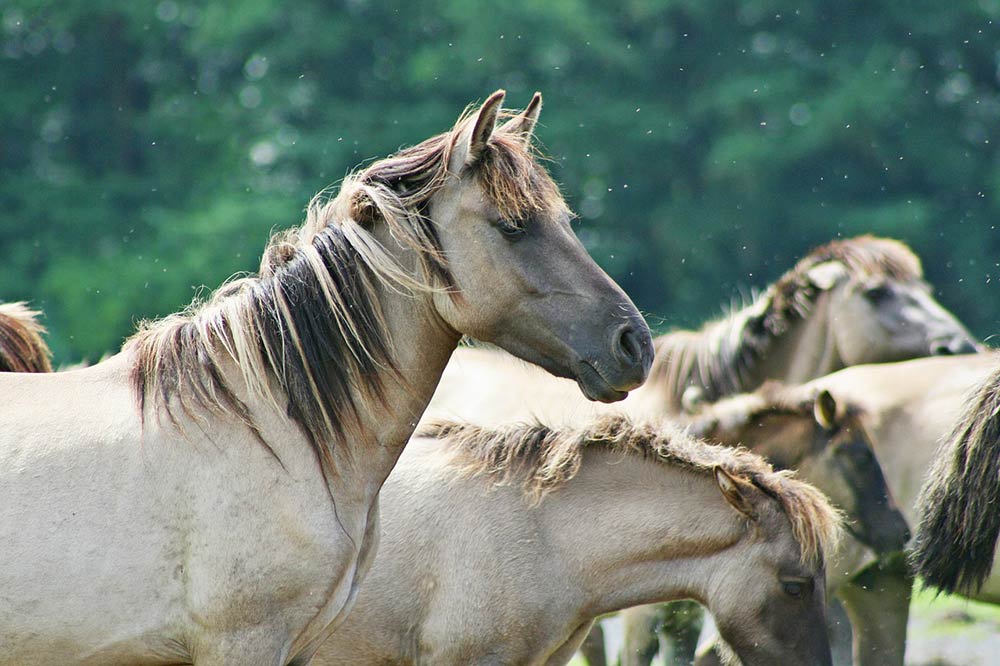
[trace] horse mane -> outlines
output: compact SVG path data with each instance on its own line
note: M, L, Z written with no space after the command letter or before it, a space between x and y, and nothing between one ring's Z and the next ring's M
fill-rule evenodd
M51 372L51 351L42 337L47 330L38 322L40 311L30 310L25 302L0 303L0 372Z
M524 492L536 503L575 477L581 466L585 450L598 448L624 455L635 455L703 475L712 475L718 466L731 475L752 484L779 503L790 520L804 562L817 563L832 551L839 534L840 515L817 489L794 478L790 471L775 472L763 458L744 449L710 444L694 438L669 423L638 423L621 414L603 415L585 427L576 429L554 429L539 423L519 423L496 428L489 428L467 423L434 421L421 428L416 435L440 439L456 456L456 464L463 473L471 476L484 475L496 478L499 484L519 482Z
M965 402L965 408L934 457L917 502L919 518L910 555L911 565L925 583L947 593L958 591L977 592L991 573L1000 525L1000 482L997 477L1000 466L1000 370L996 370Z
M453 175L447 171L452 150L475 116L466 111L452 129L348 175L333 199L322 193L310 201L303 226L273 235L263 252L259 275L230 280L205 300L156 322L143 322L124 347L134 355L131 381L142 415L150 402L177 426L177 410L195 419L210 414L232 417L250 428L266 447L246 398L260 398L296 422L315 450L326 473L332 468L332 446L361 435L361 405L387 400L384 383L387 374L401 380L379 296L378 285L403 293L446 291L460 301L435 225L427 215L430 200ZM519 224L534 216L551 215L566 207L556 185L535 159L534 151L521 135L498 126L472 172L498 213ZM374 224L385 224L395 241L414 252L418 262L418 276L400 266L370 232Z
M807 316L816 300L825 291L808 275L813 268L828 262L837 262L844 267L850 279L861 281L880 278L907 281L922 279L923 273L919 258L904 244L895 240L864 235L855 238L835 240L813 250L748 305L706 324L699 331L678 331L659 336L654 340L655 358L650 374L650 382L661 387L673 411L681 411L684 390L693 383L703 390L703 397L709 401L754 388L750 385L752 373L775 341L795 322Z

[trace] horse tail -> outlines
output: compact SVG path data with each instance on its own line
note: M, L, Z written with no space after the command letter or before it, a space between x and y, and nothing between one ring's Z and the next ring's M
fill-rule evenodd
M924 584L948 593L978 591L990 575L1000 527L1000 371L996 371L978 389L935 458L917 503L919 521L910 558L916 573L924 578Z

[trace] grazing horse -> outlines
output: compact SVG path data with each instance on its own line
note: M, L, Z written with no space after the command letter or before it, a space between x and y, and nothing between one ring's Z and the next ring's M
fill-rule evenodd
M0 376L0 569L0 665L193 664L197 666L303 666L350 608L374 555L379 531L377 495L408 439L461 335L481 337L557 374L573 378L590 399L620 400L647 375L652 353L649 331L628 298L592 261L569 227L571 216L554 182L534 159L530 142L542 100L536 95L525 111L496 126L503 95L500 90L448 131L349 175L335 198L311 203L304 226L277 235L263 252L260 274L225 284L205 303L145 326L112 358L86 369L50 374Z
M979 386L963 408L933 463L918 501L919 523L911 558L916 573L921 576L926 584L946 593L959 593L1000 603L1000 576L994 575L997 538L1000 531L1000 371L997 367Z
M992 353L925 358L896 363L864 365L845 369L796 388L806 394L828 391L840 405L855 404L859 421L868 435L894 500L910 525L918 525L917 502L918 493L941 442L970 401L970 394L997 368L998 356ZM837 597L842 600L855 633L856 666L899 666L903 664L912 579L901 554L881 557L849 535L828 567L830 585L837 585ZM986 587L970 598L1000 604L1000 575L989 577ZM846 579L844 583L836 584L837 577Z
M683 597L698 598L711 608L728 645L744 666L819 666L831 663L823 619L824 591L822 560L834 541L838 514L818 491L745 451L705 444L668 425L638 424L620 415L608 415L584 427L555 429L542 425L510 424L496 429L446 422L430 423L407 448L382 491L383 533L378 554L354 610L317 653L314 666L380 666L392 664L558 666L568 662L598 615L640 603Z
M768 382L754 393L733 396L704 407L697 415L687 420L689 432L706 440L731 446L742 445L782 469L795 469L799 477L819 489L844 513L846 529L852 541L882 556L902 551L910 536L906 520L894 503L858 406L836 398L827 390L803 389ZM623 612L626 629L625 654L648 659L657 652L656 630L661 619L655 607L645 606ZM838 597L849 598L856 581L851 580L854 571L844 571L839 550L828 563L827 590ZM698 632L675 632L673 637L682 639L685 654L691 654L698 642ZM854 651L857 655L867 648L863 627L856 627ZM893 662L880 652L875 663L888 664ZM714 663L707 654L698 660L697 664ZM849 664L852 658L848 648L844 658ZM867 663L863 657L855 663Z
M0 304L0 372L51 372L52 368L50 363L51 353L42 336L45 332L44 328L37 320L41 313L30 309L22 302Z
M935 300L923 278L920 260L900 241L866 236L834 241L813 250L749 305L696 331L679 331L656 338L656 360L647 386L660 392L668 414L728 395L752 391L769 378L798 384L857 364L887 362L934 355L975 352L979 347L964 326Z

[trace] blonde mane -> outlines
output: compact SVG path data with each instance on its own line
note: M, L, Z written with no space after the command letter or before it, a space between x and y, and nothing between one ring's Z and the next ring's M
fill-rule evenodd
M379 285L404 293L444 289L460 300L434 224L427 215L430 201L450 177L449 160L456 143L474 117L467 113L448 131L348 175L335 198L315 197L308 207L304 225L275 235L263 252L259 275L231 280L203 302L195 302L184 311L155 322L145 322L124 347L133 354L132 383L142 414L150 403L177 425L177 411L196 418L208 413L234 418L249 427L266 446L244 397L260 399L292 418L310 441L326 472L332 468L332 446L360 433L360 404L385 401L384 370L399 378L390 335L379 300ZM523 136L500 128L494 132L486 149L473 166L473 174L497 211L520 224L534 216L549 216L566 207L556 185L538 163ZM417 255L420 275L414 276L400 266L370 232L375 224L385 224L394 240Z
M0 372L51 372L51 351L42 337L46 330L37 320L41 313L30 309L22 302L0 304Z
M829 262L841 263L851 279L862 281L874 278L908 281L923 279L921 262L906 245L896 240L864 235L855 238L836 240L813 250L747 306L720 319L706 324L698 331L679 331L660 336L654 340L655 358L648 381L662 388L670 405L679 411L685 389L693 383L704 388L703 398L708 401L749 389L752 374L761 358L767 355L773 343L796 321L806 318L823 289L814 283L808 272L818 265Z
M707 476L718 466L735 477L751 483L780 504L789 519L804 562L815 564L832 552L839 535L840 515L817 489L798 480L788 471L775 472L764 459L743 449L709 444L691 437L668 423L637 423L623 415L605 415L583 428L555 430L541 424L514 424L498 428L487 428L467 423L436 421L421 428L417 435L439 439L455 456L455 464L462 474L491 476L501 483L519 482L526 494L536 503L575 477L581 466L585 449L596 447L625 455L635 455Z

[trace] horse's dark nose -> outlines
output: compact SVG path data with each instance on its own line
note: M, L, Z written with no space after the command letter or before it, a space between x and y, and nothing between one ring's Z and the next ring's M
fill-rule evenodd
M974 353L978 352L979 348L973 340L963 337L954 337L956 338L937 340L931 343L930 353L933 355L948 355Z
M632 323L626 323L618 329L616 333L614 351L619 362L626 366L642 368L644 375L647 371L652 360L652 347L650 338L645 327L640 328Z

